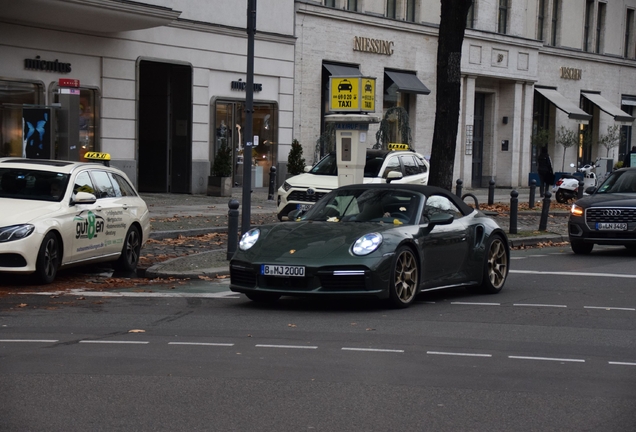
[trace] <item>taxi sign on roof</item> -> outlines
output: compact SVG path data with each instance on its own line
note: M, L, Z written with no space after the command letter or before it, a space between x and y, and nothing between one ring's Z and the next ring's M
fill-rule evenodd
M110 154L106 153L96 152L86 152L84 156L86 159L93 160L97 160L102 161L107 160L111 160Z
M398 143L389 143L387 147L388 147L389 150L407 150L410 148L408 144Z
M330 95L329 112L375 112L375 78L370 77L352 76L330 76Z

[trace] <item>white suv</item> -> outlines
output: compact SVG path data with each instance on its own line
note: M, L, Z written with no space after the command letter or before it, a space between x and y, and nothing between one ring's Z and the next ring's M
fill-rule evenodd
M338 181L336 157L336 153L330 153L323 158L313 167L307 167L305 173L291 177L278 189L278 202L277 215L280 221L286 220L290 211L297 210L306 210L321 198L332 190L338 188ZM387 176L390 172L398 172L402 177L391 181L395 183L420 184L426 185L428 181L429 169L429 163L422 155L412 151L402 151L367 149L363 183L385 183Z

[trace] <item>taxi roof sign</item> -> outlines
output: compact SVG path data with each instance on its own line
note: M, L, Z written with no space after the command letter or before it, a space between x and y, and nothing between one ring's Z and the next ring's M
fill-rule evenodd
M109 166L109 162L111 159L111 157L109 153L96 152L87 152L84 154L84 158L88 160L95 161L100 161L104 163L104 165Z
M399 143L389 143L387 147L390 150L409 150L410 147L409 144Z
M375 77L347 76L330 76L329 91L330 96L329 109L330 112L375 112Z

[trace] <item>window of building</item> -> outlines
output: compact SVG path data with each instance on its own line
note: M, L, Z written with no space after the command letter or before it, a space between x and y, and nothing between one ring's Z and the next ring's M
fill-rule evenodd
M592 155L593 140L592 138L594 134L594 126L595 120L598 121L598 114L594 114L598 111L595 105L588 99L582 96L581 97L581 108L587 113L593 116L593 117L588 124L579 124L579 148L577 166L585 165L585 164L593 162Z
M354 11L358 11L358 0L347 0L346 7L347 5L347 10Z
M556 47L557 43L557 36L559 20L559 0L553 0L552 16L551 23L551 45Z
M537 139L539 133L542 129L549 130L550 126L550 122L551 102L545 97L538 92L534 91L533 112L533 117L531 147L531 172L537 172L537 159L540 150L540 146L544 144L543 142L539 143L540 139Z
M385 74L384 77L383 102L383 115L385 115L389 109L397 107L403 108L407 115L410 116L410 105L411 101L409 93L401 91L396 83L394 82ZM403 125L400 121L400 116L396 114L388 116L389 130L389 142L396 143L402 143L403 141L402 135L400 131Z
M537 39L543 41L544 39L544 31L545 9L545 4L546 0L539 0L538 6L537 25Z
M498 26L497 33L507 34L508 9L508 0L499 0L498 21Z
M387 0L386 7L386 17L389 18L396 19L396 1L398 0Z
M406 20L410 22L415 22L415 12L416 0L407 0L406 5Z
M476 0L474 0L471 4L468 11L466 24L466 28L474 28L475 20L475 6Z
M85 152L98 151L97 138L97 114L99 93L97 89L93 88L80 88L79 105L79 151L80 161L87 161L84 157ZM59 103L59 88L56 83L49 86L49 91L51 96L51 100L55 103Z
M605 25L606 5L605 3L599 3L598 6L597 22L596 33L596 46L595 53L602 53L603 48L604 36Z
M325 6L334 8L336 7L335 0L324 0L324 4Z
M618 149L619 154L618 156L618 160L623 160L625 154L629 152L632 146L632 127L634 127L630 124L621 126L620 142ZM636 96L623 95L622 98L621 110L633 116L636 112Z
M589 0L586 2L585 15L584 38L583 45L583 50L590 53L592 46L592 35L591 31L592 27L593 12L594 0Z
M624 47L624 58L634 58L633 34L634 18L634 9L627 9L626 18L625 32Z
M44 105L44 87L42 83L21 81L4 80L0 80L0 157L10 156L15 157L23 157L23 107L31 105Z

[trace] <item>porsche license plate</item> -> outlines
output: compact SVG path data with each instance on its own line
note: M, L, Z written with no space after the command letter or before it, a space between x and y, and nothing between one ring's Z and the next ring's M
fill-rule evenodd
M272 265L261 265L261 274L267 276L295 277L305 277L305 267L303 266Z
M596 230L609 230L622 231L626 231L627 229L627 223L602 223L598 222L600 223L596 223Z

